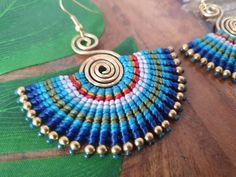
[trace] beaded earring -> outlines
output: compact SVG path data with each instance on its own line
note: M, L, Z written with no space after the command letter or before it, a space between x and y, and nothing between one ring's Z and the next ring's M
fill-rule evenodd
M217 31L214 33L209 33L200 38L195 39L187 44L184 44L180 50L185 53L186 57L192 57L191 61L196 63L199 62L201 66L206 66L207 71L214 70L214 75L217 77L222 77L224 80L231 77L233 82L236 83L236 17L230 16L232 17L227 17L223 18L224 13L221 7L217 5L213 4L208 4L205 0L201 0L199 8L202 15L207 19L213 18L217 18L216 27Z
M19 87L16 92L19 96L19 102L22 103L22 110L26 111L28 117L31 121L31 126L40 128L39 136L48 135L48 143L58 140L58 148L70 147L70 154L78 153L82 145L87 158L96 152L102 157L109 151L113 154L113 157L123 154L128 156L135 149L139 150L143 148L145 144L153 144L155 137L162 138L164 134L171 130L169 120L178 120L182 107L182 102L185 98L184 94L185 88L185 78L182 76L183 70L180 66L180 61L177 57L172 47L166 48L160 48L153 50L143 50L127 56L121 56L113 51L101 50L93 50L98 44L98 39L95 35L84 32L83 27L79 22L78 19L64 8L62 0L60 0L60 7L72 20L75 25L75 30L80 33L72 39L71 46L74 52L81 55L91 55L88 59L83 62L78 72L71 75L61 75L47 80L23 87Z

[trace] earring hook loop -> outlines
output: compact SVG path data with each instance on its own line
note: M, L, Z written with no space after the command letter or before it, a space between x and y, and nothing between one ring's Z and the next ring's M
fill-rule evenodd
M85 34L83 26L79 21L76 16L69 12L65 7L63 3L63 0L59 0L59 4L62 11L68 15L74 24L75 26L75 30L80 33L80 36L83 37L84 37L84 33ZM76 0L72 0L75 4L80 5Z

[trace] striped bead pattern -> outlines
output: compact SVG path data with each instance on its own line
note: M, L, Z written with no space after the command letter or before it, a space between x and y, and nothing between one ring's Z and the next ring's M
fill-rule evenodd
M221 78L220 77L224 79L231 78L234 83L236 83L236 37L226 33L222 30L219 31L215 33L209 33L200 38L195 39L187 44L184 44L180 50L185 53L186 57L190 57L192 62L196 63L200 63L200 66L205 66L208 72L209 71L214 70L214 75L219 78Z
M27 113L27 117L30 121L32 127L40 127L39 135L48 135L49 139L46 141L49 143L55 140L59 140L58 148L63 148L68 145L72 154L77 153L82 145L87 158L96 151L102 156L110 150L115 157L121 154L128 155L135 149L141 149L146 144L150 144L154 142L155 135L160 138L166 133L170 131L170 124L169 119L175 120L178 119L184 98L185 84L185 79L182 75L183 69L179 66L180 62L173 50L174 49L159 49L149 51L140 51L128 56L122 56L117 59L123 64L124 72L122 79L115 86L104 88L95 86L87 80L84 72L78 72L71 75L61 75L47 80L23 87L18 88L19 100L22 104L23 108Z

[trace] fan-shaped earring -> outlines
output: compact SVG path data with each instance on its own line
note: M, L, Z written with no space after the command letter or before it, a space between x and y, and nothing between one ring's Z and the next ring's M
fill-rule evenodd
M200 38L195 39L187 44L184 44L181 49L182 53L183 51L187 57L191 57L192 62L200 63L200 66L206 66L207 71L214 70L214 75L217 77L222 77L224 80L231 77L233 82L236 83L236 17L227 17L223 18L223 12L222 8L217 5L213 4L208 4L203 0L202 0L199 7L201 13L206 19L219 17L216 22L216 27L217 31L214 33L209 33Z
M86 158L96 152L102 156L110 151L114 157L120 154L128 155L135 149L139 150L146 144L150 144L154 142L155 135L158 139L171 130L169 120L177 120L182 107L182 102L185 97L183 92L185 91L185 78L182 76L183 70L180 66L180 60L176 58L173 48L160 48L153 50L145 50L126 56L120 56L115 52L104 50L93 50L98 44L98 38L92 34L85 33L77 18L67 11L60 0L60 5L63 11L67 13L75 24L76 30L80 33L72 39L71 46L75 53L83 55L91 55L81 66L78 72L71 75L63 75L52 78L48 80L23 87L17 89L19 100L22 104L33 127L40 127L39 135L48 135L48 143L57 140L59 141L58 148L70 147L70 153L74 154L83 146Z

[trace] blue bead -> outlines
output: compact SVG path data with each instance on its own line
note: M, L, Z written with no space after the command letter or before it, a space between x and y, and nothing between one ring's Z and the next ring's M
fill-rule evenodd
M58 144L57 147L59 149L64 149L66 147L64 145L60 144Z
M219 77L221 74L218 72L214 72L214 76L217 77Z
M105 156L105 154L99 154L99 156L100 158L104 158Z
M169 127L167 128L165 128L165 132L167 133L171 132L172 129Z
M229 76L227 76L223 75L222 79L225 80L229 78Z
M206 68L206 71L209 72L213 69L210 68Z
M174 119L176 121L178 121L180 119L180 115L178 113Z
M199 63L199 66L202 67L205 65L203 63Z
M153 145L155 141L153 140L152 140L148 142L148 145Z
M21 104L20 99L17 99L16 102L17 104Z
M130 151L125 151L124 154L125 156L129 156L133 153Z
M15 89L14 94L18 96L20 94L17 93L17 89L16 91Z
M25 119L27 122L31 122L32 120L32 119L26 116Z
M29 127L33 129L37 127L35 126L34 126L31 122L29 126L31 126Z
M193 56L191 59L191 62L195 63L197 61Z
M120 157L120 155L118 154L114 154L111 156L115 159L119 159Z
M53 142L53 140L48 138L46 141L48 144L52 144Z
M45 135L40 132L38 132L38 137L41 137Z
M86 154L85 152L84 157L87 159L91 157L91 154Z
M162 139L165 135L164 131L163 133L162 131L158 136L159 139Z
M70 155L75 155L75 150L70 149L69 151Z
M142 150L144 146L137 146L137 150L140 151Z
M233 80L233 83L236 83L236 78L231 79Z

